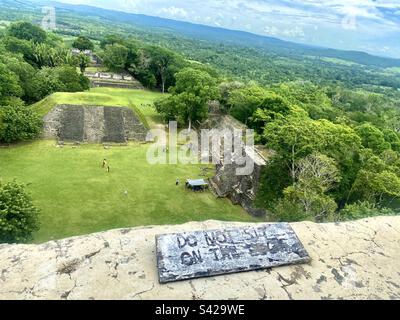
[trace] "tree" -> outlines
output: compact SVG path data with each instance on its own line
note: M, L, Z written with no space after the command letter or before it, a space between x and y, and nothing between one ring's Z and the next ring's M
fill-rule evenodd
M391 148L391 144L385 140L385 136L383 132L374 126L368 123L355 127L357 134L361 137L363 146L371 149L377 154L378 154L386 150Z
M302 214L293 216L290 220L302 217L312 218L317 221L322 221L333 216L337 206L333 198L326 194L329 191L340 181L341 177L335 161L331 158L319 153L313 153L304 158L299 160L296 166L294 177L296 182L291 186L287 187L283 192L284 196L278 204L275 210L279 216L289 218L282 211L289 208L297 208Z
M119 44L115 44L111 45L107 45L101 56L102 56L103 61L105 66L112 71L120 72L124 70L126 66L129 51L127 47L123 45Z
M34 79L37 71L33 66L19 57L3 55L3 60L11 72L12 72L18 77L19 81L19 85L22 89L22 93L21 97L24 101L29 102L35 102L36 90L33 79Z
M339 207L345 204L350 193L360 167L359 159L362 148L360 138L350 126L333 123L327 120L313 120L303 114L298 115L292 113L288 116L265 124L264 138L267 142L266 146L274 152L266 171L268 175L262 176L262 186L259 196L263 204L272 210L273 202L278 198L283 198L286 188L296 186L298 166L299 161L314 153L318 153L334 159L340 172L341 179L330 192L321 199L321 193L316 194L317 198L327 204L325 196L332 197Z
M283 97L292 105L296 105L304 109L309 114L310 118L317 120L318 119L323 119L334 120L338 116L339 112L338 108L333 108L331 99L326 94L324 89L308 81L295 81L297 82L284 83L274 86L271 88L274 92Z
M27 107L20 104L16 104L12 106L4 106L0 107L0 142L6 143L10 143L18 141L23 141L33 139L39 136L41 132L42 126L42 121L40 117L31 107Z
M8 32L9 35L16 38L25 40L32 41L35 43L42 43L46 41L47 35L45 31L39 27L28 22L16 22L18 23L14 23L9 27Z
M386 198L394 199L395 198L400 199L400 177L396 173L386 169L377 172L366 169L359 170L356 181L354 183L352 190L353 193L357 193L359 198L373 204L381 205Z
M154 74L160 79L161 90L163 94L165 91L166 83L170 67L175 62L176 56L174 53L166 49L159 47L154 46L147 49L151 58L150 63L150 68L154 70Z
M266 123L279 119L284 119L290 113L294 111L294 109L285 98L273 92L266 92L257 108L249 119L249 126L256 131L257 134L262 136L263 131ZM261 139L258 139L264 143L266 142Z
M23 91L19 83L19 79L17 75L13 72L4 64L0 62L0 106L6 104L9 100L10 97L22 97Z
M92 41L88 38L83 36L79 36L72 44L73 48L79 49L81 51L89 50L93 51L94 49L94 45Z
M35 88L35 100L38 101L47 96L55 92L60 91L65 91L62 83L59 78L57 73L54 68L44 67L36 73L35 77L32 81Z
M208 102L211 100L215 100L218 96L218 87L215 79L211 77L208 73L190 68L187 68L176 74L176 86L170 89L171 96L156 103L156 107L157 111L164 115L164 118L169 119L174 118L182 125L188 124L188 130L191 131L193 121L202 121L208 116Z
M90 86L90 81L84 75L77 72L75 67L65 66L54 68L54 72L55 72L59 80L63 85L63 91L70 92L77 92L81 91L88 90Z
M387 128L383 130L384 138L386 142L390 143L392 150L393 150L400 153L400 134L397 133L393 130Z
M296 181L296 185L300 185L302 188L318 190L324 193L330 190L341 180L340 173L337 167L335 160L326 156L326 155L318 153L313 153L297 162L295 176Z
M237 119L245 124L248 124L250 118L261 104L266 94L266 90L264 88L257 86L251 86L247 87L238 89L231 92L227 101L227 105L231 115Z
M76 57L76 63L79 68L81 73L84 74L85 71L88 66L89 66L90 62L90 58L86 55L83 53L79 53Z
M33 232L39 230L39 210L33 205L32 200L25 190L25 185L19 184L15 181L4 184L0 181L0 243L24 243L32 239Z
M332 219L337 208L337 205L331 197L325 194L316 192L312 190L307 192L299 187L290 186L284 190L284 197L279 200L273 211L277 219L281 221L299 221L311 219L312 221L321 222Z
M124 44L125 42L125 41L121 36L115 35L107 35L102 39L100 43L100 47L103 49L105 49L107 45L113 45L118 43L119 44Z
M229 108L228 101L232 92L236 90L241 89L245 87L245 84L241 82L237 81L232 81L234 82L223 82L219 85L220 97L221 95L220 101L221 105L224 109L224 111L229 111Z
M90 82L87 77L83 75L78 73L75 67L65 66L60 66L62 67L50 68L46 67L38 71L31 84L35 87L35 91L36 95L34 99L39 100L43 98L52 93L60 91L65 92L77 92L81 91L88 90L90 86Z
M396 212L391 209L383 207L379 207L366 201L362 201L355 203L346 205L344 209L340 211L338 217L337 215L337 220L341 221L361 219L363 218L376 216L389 215L393 215L400 214L400 212Z
M22 54L25 61L34 66L36 66L34 54L34 45L31 41L19 39L14 37L6 37L4 40L5 48L10 52L17 54Z
M52 67L61 66L65 64L71 64L72 56L71 52L65 48L61 47L53 47L47 44L35 44L34 47L34 60L36 64L39 68L48 67Z

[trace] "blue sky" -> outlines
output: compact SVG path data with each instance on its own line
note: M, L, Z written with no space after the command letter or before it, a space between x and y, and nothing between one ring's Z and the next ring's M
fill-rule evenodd
M380 55L396 57L400 58L400 0L235 0L92 0L58 0L58 1L75 4L84 4L135 13L150 15L232 29L241 30L263 35L304 43L342 49L364 51Z

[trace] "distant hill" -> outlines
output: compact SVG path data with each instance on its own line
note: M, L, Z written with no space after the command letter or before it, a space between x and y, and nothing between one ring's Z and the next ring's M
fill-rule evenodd
M276 38L258 35L246 32L226 29L155 17L109 10L90 6L80 5L73 5L49 1L51 2L42 1L42 3L50 3L57 8L77 14L85 16L100 17L115 22L116 21L135 25L139 27L167 30L181 35L204 40L222 42L254 48L264 49L281 56L305 55L319 57L326 57L340 59L364 65L386 68L400 66L400 59L396 59L376 56L363 52L355 51L346 51L305 45L282 40Z
M79 35L84 35L99 41L109 34L117 34L123 37L131 37L150 45L157 45L167 48L180 54L189 60L199 62L214 68L227 79L243 81L255 81L263 86L292 81L309 81L319 85L343 85L348 88L360 88L387 94L387 90L400 90L400 59L381 57L362 52L331 49L296 43L250 33L137 14L127 13L82 5L74 5L45 0L0 0L0 32L10 21L25 20L40 24L43 17L42 6L52 6L56 8L57 33L69 40Z
M171 32L175 34L196 39L217 42L222 42L226 44L238 45L256 49L260 49L269 53L285 57L293 57L310 56L319 58L323 57L339 59L363 65L383 68L400 67L400 59L396 59L376 56L363 52L355 51L346 51L312 46L286 41L271 37L263 36L241 31L231 30L156 17L110 10L84 5L75 5L43 0L32 1L26 0L0 0L0 6L31 11L41 12L41 6L46 5L54 6L61 13L67 13L86 17L99 18L115 23L126 23L141 28L151 29L166 32Z

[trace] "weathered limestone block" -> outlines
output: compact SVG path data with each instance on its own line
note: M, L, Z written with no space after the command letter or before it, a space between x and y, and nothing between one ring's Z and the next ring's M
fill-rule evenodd
M189 223L184 225L148 227L115 230L36 245L0 245L0 299L214 299L219 300L240 299L400 299L400 217L378 217L358 221L335 224L317 224L309 222L295 223L291 225L310 256L312 262L302 265L278 267L274 269L225 275L159 285L156 258L155 235L200 230L209 230L245 226L250 224L211 221Z

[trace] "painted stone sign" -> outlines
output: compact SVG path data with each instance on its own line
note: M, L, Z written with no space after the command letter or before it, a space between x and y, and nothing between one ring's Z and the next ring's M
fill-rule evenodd
M160 235L156 237L158 270L160 283L164 283L195 278L261 269L290 264L305 263L311 259L290 225L286 223L256 225L243 228L239 228L192 232L177 234Z

